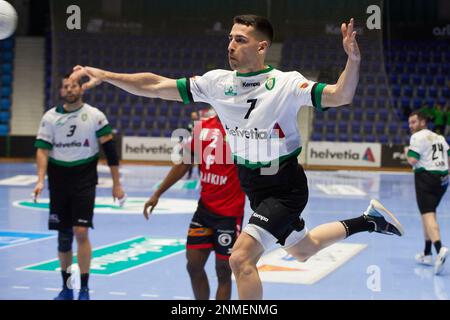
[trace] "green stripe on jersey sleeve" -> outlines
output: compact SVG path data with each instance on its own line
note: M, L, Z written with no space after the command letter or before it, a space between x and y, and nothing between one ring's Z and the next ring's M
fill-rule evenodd
M96 135L98 139L99 138L101 137L112 133L112 127L108 124L102 128L96 131Z
M324 111L321 103L323 91L327 84L323 83L318 83L317 86L315 86L314 90L315 106L319 111Z
M450 148L447 152L447 153L450 158Z
M52 150L53 146L52 144L46 141L41 139L37 139L35 142L34 147L36 148L43 149Z
M414 159L420 160L420 154L410 149L409 148L407 155L409 157L416 158Z
M187 81L190 81L186 78L181 78L176 81L178 90L181 98L182 98L184 104L190 104L190 103L187 86Z

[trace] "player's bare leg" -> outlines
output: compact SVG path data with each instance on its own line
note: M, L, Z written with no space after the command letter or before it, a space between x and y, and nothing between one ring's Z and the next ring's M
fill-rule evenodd
M196 300L209 300L210 296L210 289L207 275L204 268L209 256L211 249L186 249L187 265L187 270L191 279L191 283L194 294Z
M229 260L220 259L216 257L216 265L215 265L218 282L218 286L216 294L216 300L229 300L231 297L231 293L232 283L231 278L232 272L230 267Z
M330 223L324 224L313 229L300 241L295 245L285 250L294 257L301 262L305 261L322 249L332 244L341 240L345 239L347 235L346 230L344 226L341 222L334 222Z
M73 229L76 240L77 241L78 249L77 255L79 268L80 268L81 286L79 300L89 300L89 291L88 284L90 267L92 252L91 244L88 235L88 228L84 227L74 227Z
M250 300L257 300L262 299L262 285L256 265L265 250L260 243L251 236L244 232L239 235L239 236L233 248L233 251L229 262L234 275L235 275L238 291L239 299Z
M439 226L436 219L436 215L434 212L431 212L421 215L423 224L426 230L427 234L429 238L433 243L439 240L440 240L440 233Z
M84 227L74 227L74 234L77 242L78 248L77 256L81 275L89 273L92 252L91 245L88 235L88 228Z
M427 229L427 226L424 220L423 215L422 217L422 224L425 242L425 247L423 252L420 252L415 255L415 260L420 264L426 265L429 266L433 265L432 254L432 242Z

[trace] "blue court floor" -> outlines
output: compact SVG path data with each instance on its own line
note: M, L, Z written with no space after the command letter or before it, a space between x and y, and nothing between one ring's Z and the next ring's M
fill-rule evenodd
M400 219L407 233L402 237L364 233L358 234L320 253L303 264L294 261L282 251L276 248L263 258L259 266L266 299L450 299L450 266L439 276L434 276L432 268L416 265L414 255L423 249L423 238L420 218L416 204L412 173L379 173L351 171L324 172L308 171L310 200L303 214L309 229L321 223L350 218L361 214L366 208L371 198L377 198ZM123 209L111 202L110 181L107 167L99 166L100 184L97 190L96 214L94 220L95 229L90 232L94 252L93 269L90 281L91 299L193 299L189 278L185 268L184 238L199 195L196 180L181 182L163 196L159 207L147 222L142 215L143 203L168 171L170 167L135 166L124 165L122 169L123 183L129 198ZM48 191L44 192L37 205L31 202L31 194L34 184L35 166L31 164L0 164L0 299L52 299L60 289L61 281L56 262L56 233L47 230L48 210ZM443 243L450 246L450 195L446 193L438 210ZM213 254L206 266L211 286L211 299L215 296L216 282ZM251 212L247 202L245 224ZM237 298L235 282L233 282L233 299ZM78 286L76 277L73 286Z

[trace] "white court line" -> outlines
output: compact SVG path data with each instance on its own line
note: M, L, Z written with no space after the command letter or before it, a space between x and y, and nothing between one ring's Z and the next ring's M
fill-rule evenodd
M125 292L109 292L110 295L125 296L128 294Z
M189 300L193 299L191 297L177 296L173 296L174 299L178 299Z
M12 286L13 289L22 289L27 290L25 289L30 289L30 287L24 286Z
M44 288L45 291L52 291L57 292L61 291L61 288Z
M143 297L158 298L159 296L160 295L152 294L144 294L146 293L140 295Z

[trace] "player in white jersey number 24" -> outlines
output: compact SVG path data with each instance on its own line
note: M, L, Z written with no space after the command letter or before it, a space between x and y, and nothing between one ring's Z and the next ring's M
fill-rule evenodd
M403 235L403 228L397 219L376 200L372 200L367 210L357 218L327 223L308 231L301 216L308 199L308 188L306 176L297 158L302 148L297 122L297 114L301 106L311 106L320 111L325 107L335 107L351 104L358 82L361 56L357 42L353 19L341 26L343 46L348 58L345 69L335 84L323 84L308 80L297 72L283 72L265 64L265 58L273 40L273 27L266 18L254 15L235 16L229 36L228 57L231 70L212 70L200 77L172 79L151 73L121 74L90 67L75 66L72 76L75 80L87 75L90 79L83 87L92 88L104 81L136 95L188 103L205 101L214 107L226 131L233 158L238 166L240 183L249 200L254 213L233 247L230 264L236 279L240 299L261 299L263 291L257 268L257 262L266 250L276 243L283 247L287 252L300 261L305 261L320 250L357 232L376 232L387 234Z

